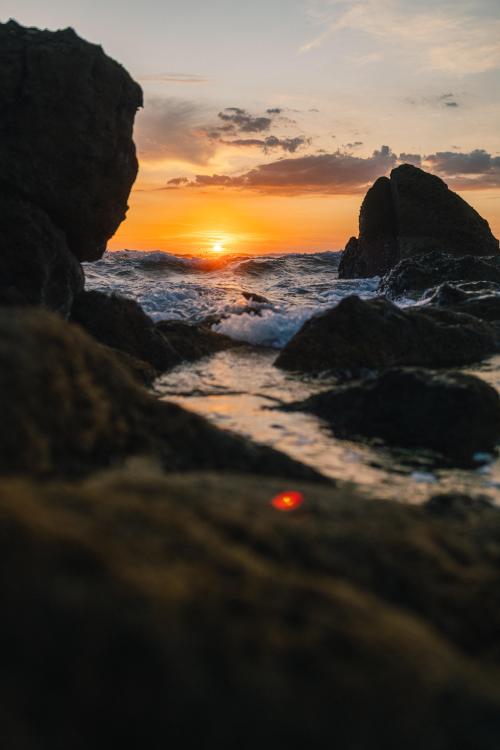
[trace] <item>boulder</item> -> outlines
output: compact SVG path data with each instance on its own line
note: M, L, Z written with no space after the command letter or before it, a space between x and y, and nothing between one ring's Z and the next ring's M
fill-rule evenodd
M218 352L243 345L229 337L211 330L208 324L193 324L177 320L161 320L155 326L179 354L183 361L194 361Z
M161 372L172 368L182 361L182 357L157 327L136 301L119 295L109 295L99 291L85 291L76 297L71 313L70 321L77 323L101 343L148 363Z
M14 305L39 306L56 311L65 317L68 316L75 296L83 290L84 278L82 268L73 254L69 251L64 233L55 225L44 211L34 204L24 200L3 195L0 190L0 305Z
M326 420L336 436L344 438L362 437L381 438L391 445L413 448L424 448L436 451L454 464L467 466L474 464L474 454L492 452L500 439L500 399L496 390L479 378L455 372L440 373L421 369L396 369L387 371L375 378L368 378L358 383L319 393L304 401L287 406L287 410L310 412Z
M373 277L385 274L400 261L431 251L459 256L468 255L478 256L499 254L499 242L491 233L488 223L478 213L439 178L412 165L404 164L391 171L390 179L385 177L379 178L368 192L361 207L359 225L359 239L351 238L342 257L339 268L339 278Z
M104 54L102 48L80 39L72 29L53 32L23 27L13 21L0 25L0 187L3 195L21 199L41 209L65 236L68 247L79 261L93 260L102 256L108 241L125 217L128 196L137 173L137 162L132 135L135 113L142 104L142 91L123 68ZM4 210L0 199L0 213Z
M477 257L469 255L458 257L438 251L433 252L400 261L381 281L378 291L392 300L403 296L419 297L431 288L446 282L489 282L495 284L500 284L500 256Z
M0 481L0 555L2 742L4 748L94 748L199 746L206 748L324 748L333 745L344 750L403 748L410 750L496 750L500 733L499 653L500 513L494 508L479 508L473 523L428 512L427 508L364 498L347 489L329 489L298 483L306 502L297 513L277 513L269 503L284 483L256 477L197 474L163 477L137 471L108 473L79 484Z
M452 367L474 362L498 351L500 347L500 330L495 325L471 316L444 309L425 306L401 309L383 298L365 301L353 295L344 299L334 308L307 321L284 348L274 364L283 369L314 373L326 371L357 371L369 368L384 368L396 366Z
M203 468L248 472L300 478L321 478L315 471L270 448L259 446L212 426L204 419L173 404L159 401L147 393L116 360L77 326L65 322L56 315L44 311L16 308L0 309L0 412L2 416L2 429L0 433L0 474L25 473L40 476L62 475L73 476L82 475L138 455L149 456L168 470L186 471Z
M441 307L445 307L453 311L467 314L484 320L495 321L500 321L500 285L493 285L487 282L473 282L456 285L443 284L429 293L428 304Z

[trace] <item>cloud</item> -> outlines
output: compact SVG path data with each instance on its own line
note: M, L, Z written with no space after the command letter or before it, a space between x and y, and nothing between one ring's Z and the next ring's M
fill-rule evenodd
M203 76L179 73L158 73L156 74L136 75L137 80L147 83L150 82L170 83L183 84L203 84L208 83L209 79Z
M195 180L188 184L193 187L207 187L212 186L252 190L260 192L287 195L315 193L329 194L361 193L379 176L388 172L397 162L397 157L387 145L366 158L356 157L351 154L339 151L332 154L318 154L289 159L283 159L259 166L239 176L217 175L197 175Z
M460 106L457 99L453 93L446 93L446 94L426 96L420 98L410 97L406 98L406 102L412 105L417 106L444 107L449 107L454 108Z
M352 150L361 147L363 144L364 143L360 141L357 141L353 142L345 144L345 148L348 150Z
M269 136L264 139L245 139L227 140L221 141L226 144L237 147L259 147L265 152L278 148L289 153L294 153L302 147L311 143L311 140L301 136L290 138L281 138L274 136Z
M246 110L235 107L229 107L218 113L218 117L230 126L235 132L248 133L254 133L263 132L269 129L272 123L272 117L252 116Z
M475 187L500 187L500 157L494 157L483 149L477 149L468 153L452 152L440 152L424 157L427 167L445 177L452 177L454 182Z
M192 188L207 187L218 187L249 190L268 194L287 195L326 194L361 194L379 177L387 174L395 167L403 163L410 163L440 176L455 190L471 190L500 188L500 156L493 156L481 148L468 153L452 152L438 152L427 156L403 152L398 156L386 145L379 150L374 151L371 156L363 158L341 150L331 153L321 153L293 158L285 158L265 164L239 175L197 175L194 180L183 180L174 184Z
M138 115L134 134L140 157L144 159L165 159L185 161L197 165L206 165L216 152L216 145L207 136L203 123L206 119L206 108L198 103L174 97L167 98L151 98L146 101L145 108Z
M395 51L401 61L406 55L410 61L419 58L428 69L467 74L474 74L500 68L500 19L491 13L491 2L443 0L433 8L407 0L324 0L309 7L310 20L321 29L319 33L300 47L299 53L310 53L332 38L347 31L361 34L380 46L379 52Z

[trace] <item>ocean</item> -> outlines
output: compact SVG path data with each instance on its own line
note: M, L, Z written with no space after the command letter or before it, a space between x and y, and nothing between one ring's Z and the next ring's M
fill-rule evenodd
M335 439L322 421L311 415L279 411L278 405L301 399L332 386L336 381L281 372L272 365L278 352L307 319L333 306L344 297L353 294L368 298L376 296L379 279L338 280L339 252L246 256L231 254L217 256L191 257L162 252L123 251L107 252L99 262L84 264L87 288L133 297L154 320L175 319L197 323L209 318L214 321L212 329L247 344L191 364L182 365L161 376L155 383L155 390L159 396L202 414L215 424L276 448L336 479L357 482L369 496L390 498L408 502L422 502L434 494L450 491L486 495L500 503L500 459L483 457L474 470L462 470L439 467L431 453L390 449L384 446ZM481 377L500 390L500 360L497 356L464 371ZM401 299L398 304L407 305L411 300Z

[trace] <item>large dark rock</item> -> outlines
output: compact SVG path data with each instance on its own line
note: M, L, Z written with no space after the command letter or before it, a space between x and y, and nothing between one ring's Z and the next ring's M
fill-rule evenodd
M2 748L31 750L188 747L253 749L258 747L369 750L497 750L500 737L499 649L500 513L481 504L471 523L419 507L364 499L347 490L329 490L299 483L306 504L295 514L278 514L269 503L284 483L255 477L201 475L161 478L137 472L108 474L80 484L34 484L20 480L0 482L0 595L3 607L0 622L0 693L2 697Z
M159 372L168 370L184 361L193 361L239 344L228 337L211 331L208 325L195 325L175 320L167 320L156 323L145 313L136 301L115 294L111 295L97 291L85 291L76 297L71 314L71 321L77 323L101 343L125 354L148 363Z
M177 365L182 361L182 357L155 325L153 321L134 300L117 295L110 295L97 291L85 291L76 298L71 313L71 321L77 323L101 343L149 363L158 371L164 371Z
M314 373L339 370L357 371L367 368L383 368L398 366L450 367L473 362L498 351L500 347L500 330L492 324L470 316L435 307L418 307L402 309L382 298L364 301L354 295L341 301L336 307L307 321L281 352L275 364L283 369Z
M314 395L307 400L285 407L289 410L311 412L327 421L336 436L347 438L359 437L382 438L391 445L415 448L427 448L438 452L454 463L461 465L472 465L474 453L492 452L500 439L500 399L496 390L478 378L460 373L439 373L428 370L411 370L390 370L377 377Z
M262 447L211 426L206 420L173 404L156 400L136 383L116 359L80 329L45 311L14 308L0 310L0 410L2 421L0 436L0 474L28 473L34 475L73 475L84 474L136 455L150 456L167 469L184 471L203 468L250 472L300 478L320 477L315 471L270 448Z
M34 204L23 200L4 196L0 191L0 305L17 305L40 306L57 311L67 318L75 296L83 290L84 278L82 269L75 257L68 249L64 233L55 225L44 211Z
M397 226L395 212L392 197L390 179L381 176L374 184L367 193L361 207L359 221L359 238L351 238L347 244L339 265L339 278L371 277L379 275L382 269L388 269L398 262L400 255L397 237Z
M500 256L477 257L470 255L458 257L438 251L428 253L400 261L381 281L379 288L380 293L392 299L404 296L418 297L431 288L446 282L491 282L500 285Z
M385 274L399 261L434 250L458 256L467 255L493 255L499 253L499 242L491 233L488 223L474 209L455 193L438 177L409 164L404 164L391 171L390 178L379 178L368 192L361 207L358 240L350 239L340 263L339 278L371 277Z
M125 217L128 196L137 172L137 162L132 134L135 113L142 104L142 91L120 65L106 56L102 49L79 38L72 29L54 32L25 28L12 21L0 26L0 186L2 194L14 198L21 198L43 210L55 226L64 233L69 248L78 260L95 260L103 254L107 243Z

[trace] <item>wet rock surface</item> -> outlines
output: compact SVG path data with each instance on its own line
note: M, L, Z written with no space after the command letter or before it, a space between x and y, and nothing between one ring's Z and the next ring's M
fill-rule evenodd
M317 394L304 401L287 406L286 410L303 411L315 414L326 421L336 436L347 438L381 438L391 445L415 448L427 448L439 453L454 464L466 466L474 465L474 454L493 452L500 439L500 399L496 390L478 378L454 372L440 373L428 370L397 369L387 371L378 377L365 379L361 382Z
M495 255L499 253L499 241L492 235L487 221L459 196L449 189L441 179L409 164L404 164L393 170L389 179L384 177L378 179L368 192L361 207L359 225L359 238L350 238L339 266L339 278L371 277L385 274L400 261L432 251L459 256L470 255L474 256Z
M494 284L500 284L500 256L476 257L470 256L455 257L449 254L433 251L434 252L403 260L394 267L381 281L379 289L380 293L392 299L404 296L420 296L426 291L445 282L490 282Z
M282 369L314 373L326 371L361 370L368 368L384 368L396 366L452 367L473 362L498 351L500 344L500 332L495 325L470 316L435 307L418 307L401 309L385 299L363 301L355 295L342 300L336 307L307 321L281 352L274 364Z
M242 345L242 344L222 334L212 331L208 325L201 324L196 325L176 320L166 320L157 322L156 327L179 354L183 361L191 362L227 349Z
M500 321L500 285L490 284L483 282L473 282L460 285L443 284L431 293L429 297L429 304L447 308L453 311L474 316L484 320Z
M277 513L269 503L283 483L242 476L198 475L164 478L137 471L105 475L79 485L57 484L36 485L20 480L0 482L1 594L4 607L0 625L2 736L5 748L110 748L124 744L157 748L179 741L211 748L232 744L247 748L265 745L320 748L334 740L343 750L432 747L438 750L496 750L500 733L498 614L500 523L498 510L480 506L469 523L425 509L363 499L347 490L324 490L299 483L306 501L298 514Z
M59 475L76 476L122 461L128 456L145 455L153 457L166 469L185 471L202 468L250 472L300 478L321 478L315 471L270 448L262 447L212 426L202 418L170 403L158 401L137 385L130 374L119 365L114 355L109 354L78 327L64 322L56 316L39 310L0 309L0 395L2 419L0 438L0 474L26 473L43 476Z
M110 295L97 291L85 291L76 298L71 314L71 321L77 323L101 343L148 363L161 372L169 369L182 362L182 357L155 325L153 321L134 300L117 295Z

